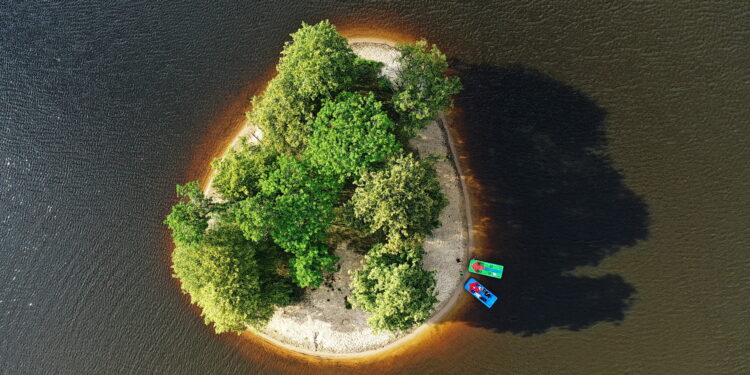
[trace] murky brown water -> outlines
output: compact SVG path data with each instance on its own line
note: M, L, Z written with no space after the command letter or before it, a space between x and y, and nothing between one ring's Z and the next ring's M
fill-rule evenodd
M750 6L741 2L618 4L582 2L376 2L323 1L311 3L227 3L168 5L139 2L106 6L86 3L0 5L0 68L3 78L0 88L0 213L0 372L10 374L63 373L351 373L693 374L738 374L750 372L750 279L748 275L750 236L750 123L750 70ZM489 311L467 298L432 332L380 357L356 360L314 359L280 351L251 337L214 336L177 291L168 267L169 236L161 222L174 200L174 184L207 174L209 155L219 154L233 135L246 98L269 77L284 39L303 21L313 22L328 17L349 35L376 35L398 40L426 36L450 56L467 89L458 97L453 128L472 190L479 255L507 266L504 280L486 282L503 300Z

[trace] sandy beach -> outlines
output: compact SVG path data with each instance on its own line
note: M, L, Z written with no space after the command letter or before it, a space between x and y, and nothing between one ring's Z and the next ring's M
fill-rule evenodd
M302 300L296 304L277 309L269 323L258 335L285 348L310 355L335 357L368 355L391 347L415 335L428 325L438 320L457 299L461 289L461 271L465 269L469 256L470 242L468 202L459 167L454 160L450 136L445 127L445 119L441 116L421 131L410 142L419 152L421 157L437 154L443 160L435 164L443 193L447 196L449 204L440 214L441 225L426 239L423 265L425 269L435 271L437 296L438 300L432 317L422 325L397 335L383 332L376 334L366 325L367 314L360 310L346 308L345 297L350 294L349 283L349 270L359 269L363 256L347 250L344 243L334 250L339 259L340 271L334 274L333 281L329 286L324 285L315 290L308 290ZM394 79L398 68L396 59L399 53L387 42L370 39L350 39L350 44L355 53L361 57L385 63L381 73L390 79ZM248 122L229 147L236 147L240 137L247 137L250 142L257 142L262 136L262 132ZM212 176L206 191L207 195L216 198L211 189Z

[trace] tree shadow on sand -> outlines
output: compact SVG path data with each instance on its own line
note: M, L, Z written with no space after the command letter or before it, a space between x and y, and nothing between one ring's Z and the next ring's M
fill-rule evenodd
M579 331L601 321L620 322L633 301L635 289L620 276L613 274L597 277L575 275L570 272L580 266L596 266L606 257L647 237L650 217L644 200L626 187L606 152L605 111L580 92L540 73L520 67L501 68L485 65L468 65L453 61L465 88L455 100L462 113L457 125L463 141L461 153L468 154L468 167L482 190L476 213L482 218L479 224L488 248L486 260L506 265L506 272L502 280L479 278L502 299L491 309L486 309L478 303L459 317L471 325L522 335L541 334L554 327Z

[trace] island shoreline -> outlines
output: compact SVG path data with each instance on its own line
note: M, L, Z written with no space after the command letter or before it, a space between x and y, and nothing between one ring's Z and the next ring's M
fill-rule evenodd
M322 358L361 358L381 354L416 339L430 327L441 321L457 304L465 277L461 276L449 292L449 297L439 303L439 307L427 321L408 331L395 336L393 340L382 345L360 351L342 352L319 350L313 350L284 341L267 333L253 329L248 329L246 333L256 336L280 348L304 355ZM474 245L473 224L471 209L471 202L463 170L460 164L454 140L444 114L440 114L434 121L437 125L448 153L448 159L456 179L459 192L460 206L466 233L465 246L462 256L462 265L469 260ZM242 124L240 129L226 148L222 157L231 149L237 146L241 138L252 136L258 130L247 118ZM373 44L380 48L384 47L393 49L396 44L391 41L375 37L358 37L349 39L349 45L362 44ZM209 175L203 189L208 197L213 195L211 185L216 172L212 171ZM441 180L446 178L441 176Z

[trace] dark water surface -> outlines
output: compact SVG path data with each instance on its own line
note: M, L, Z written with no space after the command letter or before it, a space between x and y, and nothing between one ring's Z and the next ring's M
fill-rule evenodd
M750 374L750 167L750 7L746 2L622 4L531 0L515 2L413 1L408 3L339 1L228 3L169 5L146 1L104 5L94 2L2 2L0 9L0 374L80 373L347 373L696 374ZM311 360L280 352L265 344L230 335L216 336L205 326L170 277L168 233L161 222L174 200L174 185L206 174L209 158L224 146L247 99L270 72L283 42L301 21L314 22L327 17L344 29L377 30L405 38L426 36L449 55L466 88L457 100L453 129L471 182L479 254L507 266L506 278L487 283L504 301L489 311L467 299L428 336L387 355L360 361Z

